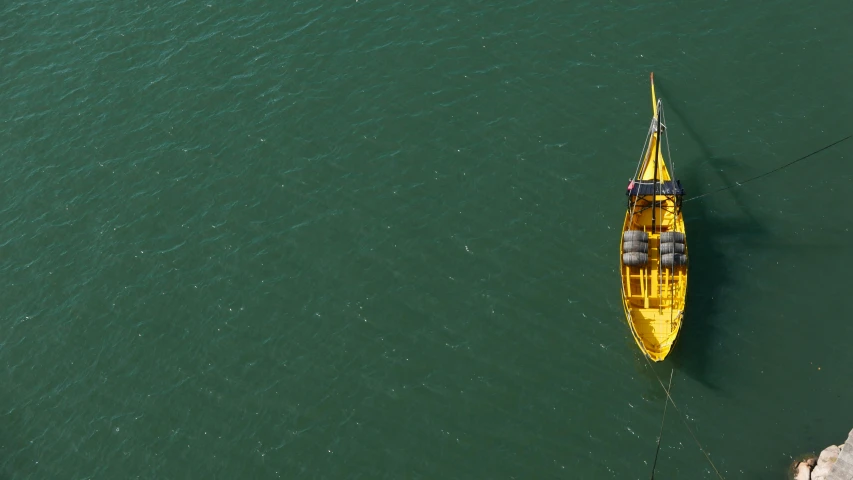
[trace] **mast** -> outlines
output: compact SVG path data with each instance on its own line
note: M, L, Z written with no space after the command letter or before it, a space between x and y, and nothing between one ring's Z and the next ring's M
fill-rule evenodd
M650 78L651 90L654 116L653 117L653 122L657 120L657 130L655 154L654 165L653 190L652 211L652 226L651 233L655 232L656 221L655 208L655 202L657 198L657 182L658 164L660 137L660 122L658 108L658 103L655 92L654 83L654 75L651 71Z
M655 152L654 165L653 188L652 213L652 233L654 233L656 224L655 203L657 199L658 189L658 160L660 148L660 116L657 107L656 110L656 117L655 119L657 123L656 128L656 139Z
M656 110L656 119L657 123L656 128L657 133L655 153L653 184L652 218L652 233L655 233L655 227L656 217L655 217L657 198L659 189L658 182L658 158L660 155L661 125L660 120L660 104L658 104ZM661 269L660 238L659 236L658 247L658 260L657 264L658 270L657 284L658 304L659 313L662 307L661 282Z

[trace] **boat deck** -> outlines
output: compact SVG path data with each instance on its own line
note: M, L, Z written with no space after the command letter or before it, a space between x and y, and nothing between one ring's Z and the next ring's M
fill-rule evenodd
M659 267L659 235L651 235L649 239L649 263L642 267L636 267L624 266L625 292L626 299L633 308L665 308L678 307L683 297L681 289L685 284L686 267Z
M648 245L648 264L641 266L622 266L623 292L626 311L631 323L632 329L645 350L653 356L665 356L675 341L682 320L687 286L687 266L667 267L660 265L660 233L649 234Z
M648 309L642 308L632 310L631 314L637 334L642 338L645 345L651 350L659 349L663 346L669 346L674 339L674 335L677 331L678 323L681 319L682 311L669 308L665 309L651 308Z

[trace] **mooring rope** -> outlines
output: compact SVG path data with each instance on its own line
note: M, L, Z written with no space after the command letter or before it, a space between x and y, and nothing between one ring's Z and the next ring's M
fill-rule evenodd
M719 189L714 191L710 192L690 198L684 201L690 201L721 192L732 188L741 186L744 184L771 174L788 167L798 162L806 159L814 155L843 142L853 137L853 133L845 137L793 161L756 176Z
M648 366L655 376L664 392L666 393L667 398L676 410L681 418L682 421L690 434L696 443L698 447L710 464L716 474L721 480L725 480L723 476L720 473L708 454L691 429L685 417L675 403L670 394L669 390L665 387L657 373L652 366L652 365L647 356L644 353L643 356L646 361Z
M664 423L668 404L667 400L665 398L662 420L660 427L659 435L657 441L657 446L652 469L651 480L654 480L657 459L658 459L662 436ZM672 369L669 385L668 392L672 387L672 382L674 371Z

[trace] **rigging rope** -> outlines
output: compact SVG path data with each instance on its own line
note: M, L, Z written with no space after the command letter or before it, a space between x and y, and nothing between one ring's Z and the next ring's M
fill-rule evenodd
M712 467L718 478L725 480L718 470L708 454L699 441L688 424L685 417L675 403L670 394L669 390L663 385L662 381L653 367L647 356L644 354L643 356L654 375L664 391L668 399L680 416L682 421L699 448Z
M642 167L644 163L646 156L646 149L649 144L654 126L654 119L653 119L648 131L641 153L640 159L635 172L633 179L638 179L639 174Z
M853 134L852 134L845 137L793 161L761 174L739 182L735 182L735 184L724 187L717 190L700 195L684 200L685 202L697 199L736 187L771 174L788 167L798 162L806 159L814 155L852 138L853 138Z
M671 179L673 180L677 178L675 167L675 163L674 159L671 154L670 149L668 138L668 133L665 137L667 149L667 158L669 158L672 171ZM661 107L660 112L661 118L663 125L664 130L666 130L666 124L665 113Z
M665 398L662 420L660 427L660 430L657 442L657 446L652 469L651 480L654 480L654 478L656 467L656 463L658 458L662 436L663 429L668 403ZM671 375L669 385L669 390L671 390L672 380L673 379L674 369L671 371Z

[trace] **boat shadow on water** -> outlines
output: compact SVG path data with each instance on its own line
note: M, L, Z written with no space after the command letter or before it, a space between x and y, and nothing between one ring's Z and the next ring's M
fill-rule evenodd
M684 204L685 227L688 235L689 261L689 281L684 322L680 336L673 350L672 361L675 367L711 389L718 390L713 369L715 345L721 341L720 328L730 330L739 328L728 323L732 316L728 315L724 301L725 290L732 280L732 272L730 246L739 244L738 238L764 235L764 230L747 210L739 215L722 217L711 208L711 197L707 197ZM684 168L684 185L703 185L696 169ZM721 159L711 158L712 164L723 163ZM702 191L694 191L698 196Z
M728 313L723 300L727 286L732 283L732 248L738 246L748 247L757 243L766 243L768 232L752 213L743 196L745 191L737 187L716 194L687 202L683 206L688 241L689 275L684 324L671 356L671 366L713 390L720 390L713 369L715 347L721 340L720 330L738 330L739 326L730 324L730 320L737 317ZM689 158L682 162L677 173L685 187L687 199L728 186L737 185L733 179L743 178L747 174L742 163L730 158L715 155L692 126L677 104L670 96L668 103L670 125L684 131L700 153L700 158ZM713 206L722 202L726 205L725 211L715 211ZM730 208L733 202L736 208Z

